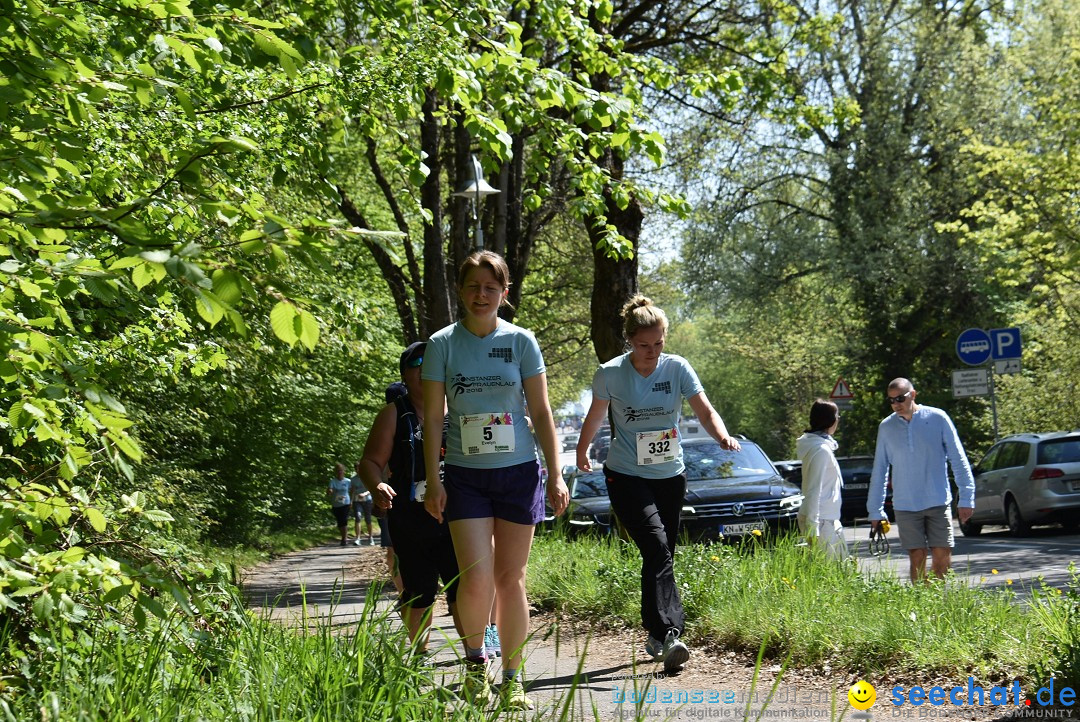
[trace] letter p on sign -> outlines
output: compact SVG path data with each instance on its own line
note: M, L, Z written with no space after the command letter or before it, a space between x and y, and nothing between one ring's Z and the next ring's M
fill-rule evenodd
M1005 329L993 329L988 333L991 339L992 351L991 358L995 360L1002 359L1017 358L1021 358L1021 337L1019 328L1009 328Z

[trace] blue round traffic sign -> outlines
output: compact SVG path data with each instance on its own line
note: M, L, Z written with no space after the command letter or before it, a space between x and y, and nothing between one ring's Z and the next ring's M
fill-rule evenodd
M975 328L970 328L961 333L956 342L956 348L957 354L961 361L969 365L975 366L982 365L991 358L991 341L989 336L983 329Z

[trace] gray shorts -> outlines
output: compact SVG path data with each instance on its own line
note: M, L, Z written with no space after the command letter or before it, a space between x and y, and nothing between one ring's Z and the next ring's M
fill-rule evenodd
M905 550L954 547L953 527L949 505L941 505L918 511L895 510L895 519L898 526L901 545Z

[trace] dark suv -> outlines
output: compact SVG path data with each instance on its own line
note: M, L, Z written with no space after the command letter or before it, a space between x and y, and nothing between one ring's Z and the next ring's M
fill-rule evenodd
M724 450L712 438L687 440L683 444L687 481L687 490L681 517L682 527L697 538L737 537L755 532L775 532L793 528L803 498L797 487L783 481L765 454L753 441L740 440L742 449L738 452ZM590 530L606 533L612 530L613 520L603 472L576 473L570 480L571 500L566 519L572 533Z
M868 518L866 506L873 463L873 456L851 456L849 457L837 457L842 479L840 520L845 522ZM788 481L801 488L803 480L801 460L774 462L778 472ZM895 516L892 505L892 493L891 484L887 484L884 507L887 518L893 521Z
M841 508L840 517L842 521L851 521L868 518L867 501L874 460L874 456L837 457L843 482L841 493ZM892 505L892 492L891 483L887 483L884 510L887 518L893 521L895 516Z
M1034 524L1060 524L1071 531L1080 527L1080 431L1032 434L1023 434L1007 437L994 445L973 469L975 480L975 505L972 517L960 527L966 536L978 535L987 524L1006 524L1014 536L1024 536Z

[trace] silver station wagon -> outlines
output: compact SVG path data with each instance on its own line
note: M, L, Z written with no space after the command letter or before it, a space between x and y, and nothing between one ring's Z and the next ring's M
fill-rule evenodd
M974 468L975 482L975 509L969 521L961 525L961 531L967 536L978 535L985 525L1006 524L1013 536L1022 536L1028 533L1032 525L1059 524L1074 532L1080 525L1080 431L1010 435L994 445Z

